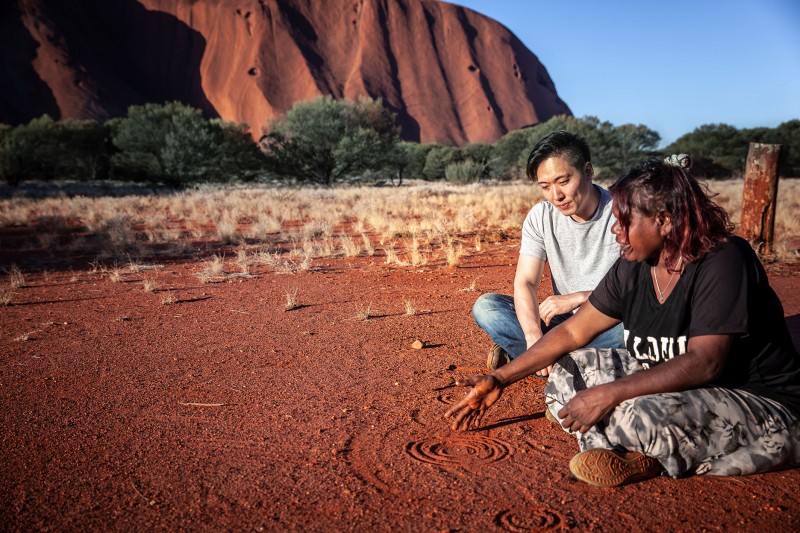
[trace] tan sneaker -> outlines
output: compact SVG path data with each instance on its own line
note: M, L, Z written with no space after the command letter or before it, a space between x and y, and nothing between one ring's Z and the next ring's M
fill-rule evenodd
M495 343L490 349L487 356L487 367L493 371L502 366L508 363L511 359L505 350Z
M569 464L570 470L575 477L582 481L598 487L613 487L658 476L663 470L658 460L636 452L619 453L611 450L596 448L579 453L572 458Z

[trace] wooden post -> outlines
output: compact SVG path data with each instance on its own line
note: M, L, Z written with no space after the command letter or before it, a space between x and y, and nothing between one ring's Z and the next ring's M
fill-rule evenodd
M778 165L781 145L754 143L750 143L744 178L744 188L742 200L742 213L739 234L753 245L759 253L768 254L772 252L778 180Z

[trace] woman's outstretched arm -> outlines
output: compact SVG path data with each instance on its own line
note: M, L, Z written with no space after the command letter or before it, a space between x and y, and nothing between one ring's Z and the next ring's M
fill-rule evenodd
M458 382L458 385L472 387L468 394L445 413L445 418L453 418L452 428L465 430L479 425L487 409L497 401L505 387L555 363L562 356L580 347L584 346L602 332L616 325L619 321L603 314L587 301L575 315L551 330L523 354L488 375L475 376L466 380Z

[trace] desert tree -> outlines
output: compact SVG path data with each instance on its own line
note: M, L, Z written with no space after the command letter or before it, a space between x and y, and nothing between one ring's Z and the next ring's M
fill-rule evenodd
M381 100L362 98L356 101L337 100L329 96L322 96L313 100L296 103L284 116L273 120L260 141L271 172L281 177L327 185L338 182L358 179L366 173L377 171L391 165L398 157L399 129L395 124L395 115L384 107Z
M727 178L734 174L742 174L748 149L748 145L735 127L724 123L718 124L705 124L680 137L664 150L669 153L687 153L692 156L694 165L693 170L704 177L711 178Z
M660 135L655 131L642 124L623 124L613 128L613 137L616 144L617 156L608 162L608 166L616 172L623 172L638 161L644 158L654 154L657 147L661 139Z
M794 119L782 123L775 128L768 128L756 142L761 142L782 145L781 156L781 173L785 176L800 176L800 119Z
M257 174L263 163L262 156L245 125L205 119L200 110L175 102L164 104L148 104L130 107L126 117L109 121L112 133L112 142L117 152L112 155L113 170L116 176L165 183L172 186L180 186L198 182L211 181L226 182L246 179Z
M493 176L499 179L509 179L525 177L525 162L520 162L520 155L527 151L529 153L533 145L530 138L532 133L531 128L510 131L493 144L493 157L489 164L490 172Z
M46 114L16 127L4 126L0 132L0 173L7 183L15 185L25 180L46 180L69 179L82 181L107 178L109 159L108 132L104 125L92 120L66 120L58 122Z
M686 152L693 157L695 171L708 178L726 178L732 176L739 176L743 174L750 142L757 142L782 145L780 169L781 174L788 176L800 175L800 120L794 119L785 122L774 128L748 128L740 130L728 124L705 124L680 137L664 150L670 153Z

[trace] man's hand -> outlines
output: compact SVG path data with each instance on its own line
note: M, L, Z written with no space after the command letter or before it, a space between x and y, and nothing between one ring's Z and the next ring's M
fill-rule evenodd
M584 433L606 417L619 403L610 392L610 386L599 385L576 393L574 397L558 412L558 416L563 420L562 425L566 429Z
M479 426L487 409L497 401L502 394L503 386L495 377L490 374L472 377L466 380L457 382L457 385L473 387L464 398L449 409L445 414L445 418L455 417L452 426L452 430L466 430L471 427L475 428Z
M573 293L565 295L556 295L550 296L543 300L539 305L539 315L546 325L550 326L551 319L557 315L569 313L581 305L586 300L581 293Z

